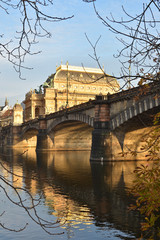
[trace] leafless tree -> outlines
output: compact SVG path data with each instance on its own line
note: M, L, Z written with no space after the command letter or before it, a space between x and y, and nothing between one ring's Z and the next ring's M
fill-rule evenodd
M138 80L138 84L144 89L150 83L160 83L160 5L160 0L147 0L143 2L141 9L137 8L140 13L135 14L134 16L127 12L124 7L122 7L125 17L118 20L112 15L104 17L98 12L96 5L96 1L86 0L84 2L92 2L96 15L108 29L114 33L123 46L119 51L116 57L118 57L122 65L121 75L115 78L121 78L125 80L125 82L122 88L126 85L130 87L134 80ZM153 127L155 125L155 129L152 129L151 133L146 135L145 144L140 150L146 152L146 159L153 161L150 167L143 165L135 169L136 177L132 190L132 194L136 197L136 204L132 209L138 209L143 216L145 216L145 220L142 224L142 236L144 233L144 239L148 234L147 238L154 239L158 238L160 235L160 230L159 226L160 218L159 212L160 208L160 204L155 199L159 197L159 187L160 185L159 176L160 156L159 158L160 146L160 136L159 131L160 117L160 113L154 115ZM97 62L99 66L101 65L97 56L96 45L92 44L88 38L88 40L93 50L92 58ZM137 151L133 151L130 148L129 152L133 154L137 154ZM130 68L134 68L134 72L132 75ZM152 185L152 191L150 195L148 193L150 189ZM152 205L154 201L156 204Z
M18 186L16 183L17 180L26 178L26 177L13 173L14 172L9 169L9 167L4 166L0 158L0 164L1 169L5 172L0 174L0 191L3 191L6 197L7 197L9 201L20 208L24 209L26 214L30 217L30 219L42 228L47 234L52 235L60 235L64 233L65 232L60 231L55 233L55 228L59 228L60 226L64 225L65 221L60 219L59 219L55 221L49 221L41 217L37 209L37 207L41 202L41 200L42 196L37 197L33 197L29 190L26 188ZM23 231L27 226L29 224L24 222L22 227L14 228L9 227L11 226L7 226L7 223L2 223L0 219L0 226L5 229L10 231L17 232ZM0 218L5 214L5 208L4 211L0 214ZM1 154L3 157L8 157L8 155L0 153L1 158ZM13 191L14 193L14 197L8 192L10 192ZM18 156L22 156L26 151L25 150L23 154L19 154ZM8 177L10 174L11 178ZM14 176L14 180L13 182L13 178Z
M10 0L0 0L0 10L9 15L12 11L17 12L17 18L19 17L21 29L20 31L17 30L14 36L9 40L5 42L6 36L2 33L0 33L0 56L5 58L12 63L15 69L19 74L20 78L22 78L21 71L22 68L28 68L24 65L24 61L27 55L37 54L41 51L34 52L31 47L37 43L39 38L46 37L50 37L51 33L47 29L45 24L48 22L54 22L66 20L71 18L74 16L62 17L58 17L50 15L46 13L52 4L53 6L53 0L41 0L43 1L37 0L33 1L27 0L22 0L14 2Z
M160 31L159 33L160 25L160 0L151 0L145 1L142 5L140 12L134 16L129 13L125 10L124 5L122 8L124 14L124 18L121 17L120 20L116 19L112 14L112 13L108 16L103 17L98 11L96 4L96 0L84 0L85 2L92 3L96 15L105 26L109 30L115 34L117 39L121 42L123 46L121 50L118 50L118 54L114 56L118 58L122 65L121 72L120 76L114 76L118 79L123 79L125 82L123 87L128 84L131 85L133 81L139 79L139 86L150 82L156 81L160 79ZM92 44L87 35L87 40L88 40L93 50L92 58L97 62L99 67L102 69L100 61L96 51L97 43Z

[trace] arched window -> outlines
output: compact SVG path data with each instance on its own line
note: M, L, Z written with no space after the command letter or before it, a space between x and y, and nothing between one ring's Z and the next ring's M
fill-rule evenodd
M39 112L40 112L38 107L36 107L35 110L35 117L38 117L39 116Z

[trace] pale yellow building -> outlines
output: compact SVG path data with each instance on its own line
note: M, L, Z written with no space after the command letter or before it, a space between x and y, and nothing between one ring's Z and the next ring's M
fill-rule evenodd
M13 108L9 106L7 99L5 101L5 106L0 107L0 127L4 127L10 125L21 125L19 124L23 123L23 109L21 105L22 104L16 103Z
M13 108L13 125L19 125L23 123L23 109L21 105L22 104L16 103Z
M58 111L64 108L69 107L83 103L88 101L91 99L95 99L95 96L100 94L105 95L114 93L119 90L119 85L116 79L109 76L108 74L106 77L101 69L93 68L86 68L75 66L71 66L67 64L65 65L61 65L56 69L56 73L51 75L46 81L45 83L40 86L39 90L31 90L26 94L24 102L25 106L25 121L36 118L40 115L47 114Z

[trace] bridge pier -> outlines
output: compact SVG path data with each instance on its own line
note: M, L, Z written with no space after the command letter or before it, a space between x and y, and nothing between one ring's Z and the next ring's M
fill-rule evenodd
M47 126L46 120L42 117L44 116L40 116L39 119L39 131L37 137L37 142L36 151L40 151L44 149L47 149L48 146L47 141L47 136L46 132Z
M107 129L94 129L92 135L92 142L91 153L90 160L93 161L107 161L111 160L112 153L111 152L111 138L110 131Z
M36 150L37 152L44 151L51 149L53 144L51 144L50 140L47 134L47 124L46 119L43 118L43 116L40 116L39 121L39 131L37 137L37 143Z
M0 146L3 147L13 148L17 146L18 145L19 145L20 140L19 136L21 132L21 126L17 126L9 125L7 126L2 129L1 128L0 137Z
M92 133L92 140L91 153L90 160L93 161L106 161L111 159L111 144L110 125L109 120L110 122L110 108L109 104L104 103L100 104L97 103L95 107L95 114L94 125L94 129Z
M48 138L46 132L46 130L44 129L40 129L38 134L37 137L37 142L36 151L41 151L49 149L48 148Z

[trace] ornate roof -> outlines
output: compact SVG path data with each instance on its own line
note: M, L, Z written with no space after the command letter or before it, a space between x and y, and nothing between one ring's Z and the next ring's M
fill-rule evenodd
M3 118L4 118L12 116L13 109L12 111L12 109L8 109L8 110L4 112L4 114L0 117Z
M77 81L83 83L88 83L88 84L96 81L97 80L102 79L99 81L104 81L104 77L103 76L104 74L102 70L97 68L90 68L75 66L65 65L61 65L56 69L56 73L54 79L55 80L62 79L66 79L67 75L68 75L69 79L73 81Z
M13 108L13 110L21 110L19 111L23 110L23 109L21 105L22 104L16 103Z
M88 84L90 84L98 81L105 84L114 82L114 84L116 83L118 87L119 85L116 79L110 76L105 74L105 77L103 70L98 68L91 68L76 66L71 66L67 64L68 65L60 65L60 66L56 68L56 73L51 75L46 81L44 84L45 85L49 85L49 87L55 86L54 85L54 81L62 80L66 80L67 75L69 79L71 81L72 81Z

